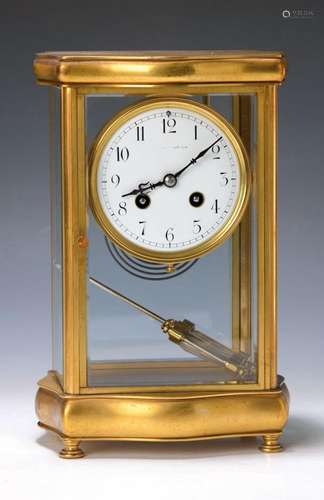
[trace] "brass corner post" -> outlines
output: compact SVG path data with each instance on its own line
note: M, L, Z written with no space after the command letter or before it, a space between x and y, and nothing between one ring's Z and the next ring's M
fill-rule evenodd
M64 350L63 379L64 391L69 394L78 394L80 390L80 340L86 337L84 333L86 322L86 275L85 271L86 261L86 247L79 245L80 237L86 238L85 175L84 132L84 97L78 97L76 88L61 87L61 145L62 167L62 213L63 269L63 334Z
M256 172L257 184L257 254L258 282L257 286L258 320L259 366L264 369L259 374L260 381L265 389L271 389L277 387L277 353L276 349L277 339L277 214L276 200L277 150L277 84L268 84L263 86L258 94L258 112L257 143L258 147Z

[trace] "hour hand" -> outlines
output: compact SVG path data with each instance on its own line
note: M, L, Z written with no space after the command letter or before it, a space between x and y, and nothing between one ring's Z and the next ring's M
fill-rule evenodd
M135 189L131 191L122 195L122 197L128 197L126 196L136 195L140 193L141 191L139 189Z
M163 185L163 181L156 182L158 183L153 184L150 182L143 183L139 184L138 188L135 189L127 193L122 195L122 197L125 197L133 195L141 194L147 191L155 189L155 188L160 186Z

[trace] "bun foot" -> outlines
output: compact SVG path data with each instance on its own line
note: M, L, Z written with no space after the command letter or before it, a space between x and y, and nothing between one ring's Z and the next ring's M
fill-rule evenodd
M278 440L280 436L280 434L267 434L263 436L263 443L259 448L259 450L265 453L277 453L283 451L283 447L281 445Z
M80 441L80 440L73 439L67 438L63 438L64 448L60 451L59 455L61 458L68 459L72 459L81 458L85 456L85 454L81 448L79 447Z

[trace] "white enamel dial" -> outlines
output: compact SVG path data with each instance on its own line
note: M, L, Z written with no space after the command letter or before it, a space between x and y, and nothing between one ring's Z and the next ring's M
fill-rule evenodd
M102 138L100 151L96 153L95 177L92 181L99 210L99 217L113 239L115 235L124 249L141 256L154 260L154 255L166 255L168 262L178 255L188 255L197 248L201 248L203 243L215 240L215 235L221 233L242 203L242 178L246 173L242 168L242 157L237 142L233 143L233 133L227 127L226 122L196 103L189 101L169 102L161 100L150 106L145 105L117 120L113 127L108 128Z

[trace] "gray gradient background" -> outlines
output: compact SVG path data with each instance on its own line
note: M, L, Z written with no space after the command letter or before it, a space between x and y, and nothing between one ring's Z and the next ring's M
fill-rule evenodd
M180 2L176 0L159 2L139 0L46 2L42 1L19 2L15 0L1 3L1 135L1 225L1 326L0 381L5 391L18 398L22 391L29 391L50 366L49 231L48 148L46 90L36 85L31 71L34 52L49 50L204 49L257 49L282 50L286 53L289 64L287 80L280 90L279 169L279 370L285 375L292 393L292 411L297 400L316 404L315 393L323 397L324 302L323 227L324 214L323 191L324 174L323 107L323 60L324 24L319 1L305 6L313 9L314 17L309 19L284 20L281 15L282 9L304 7L285 2L242 2L206 0Z

